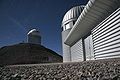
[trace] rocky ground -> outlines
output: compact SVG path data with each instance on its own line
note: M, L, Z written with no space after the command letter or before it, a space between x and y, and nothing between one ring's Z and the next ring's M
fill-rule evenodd
M29 65L16 65L0 67L0 80L120 80L120 58L115 58L117 59L108 59L104 60L88 61L80 62L68 63L64 63L62 64L63 63L53 64L45 64Z

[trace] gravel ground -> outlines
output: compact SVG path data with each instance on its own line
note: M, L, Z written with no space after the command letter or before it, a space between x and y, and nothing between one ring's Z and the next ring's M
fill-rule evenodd
M0 80L120 80L120 58L115 58L117 59L110 59L102 60L90 61L78 62L66 63L50 64L45 64L23 65L15 65L0 67Z

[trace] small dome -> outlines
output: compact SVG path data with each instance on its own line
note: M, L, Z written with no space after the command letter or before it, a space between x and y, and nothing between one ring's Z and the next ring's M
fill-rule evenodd
M41 36L39 31L35 29L33 29L29 31L27 35L34 35Z
M65 14L63 19L62 24L63 25L69 22L74 20L75 21L76 21L78 17L79 17L81 13L84 8L83 4L82 6L77 6L72 8Z

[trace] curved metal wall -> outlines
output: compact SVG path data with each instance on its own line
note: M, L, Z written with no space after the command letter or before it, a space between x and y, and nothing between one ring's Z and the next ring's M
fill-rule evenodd
M28 43L39 44L41 44L41 36L33 35L28 35Z
M103 21L97 26L92 30L92 34L93 40L95 58L98 59L111 58L120 57L120 8L119 8L114 12L107 18Z
M66 37L70 31L72 29L67 29L69 30L62 31L62 43L63 55L63 62L70 62L71 60L71 59L70 46L69 46L65 44L64 45L64 41Z

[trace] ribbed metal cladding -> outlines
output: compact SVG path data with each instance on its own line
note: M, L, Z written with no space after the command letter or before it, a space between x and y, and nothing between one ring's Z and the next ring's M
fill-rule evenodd
M65 44L64 45L64 41L66 37L70 31L72 29L69 29L65 31L62 31L62 43L63 55L63 62L70 62L71 60L71 59L70 46L69 46Z
M65 45L66 44L70 46L74 45L78 40L88 34L91 30L92 29L95 27L102 21L117 9L120 5L120 0L89 0L88 4L87 4L81 14L78 18L75 24L68 35L65 41Z
M120 57L120 8L119 8L114 12L107 18L103 21L97 26L92 30L92 34L93 40L95 58L98 59L111 58Z
M94 58L93 43L92 36L93 35L88 36L85 40L84 38L85 46L85 50L86 56L86 60L93 60Z
M76 44L71 47L71 60L72 62L77 61L83 61L83 52L82 39L80 39Z

